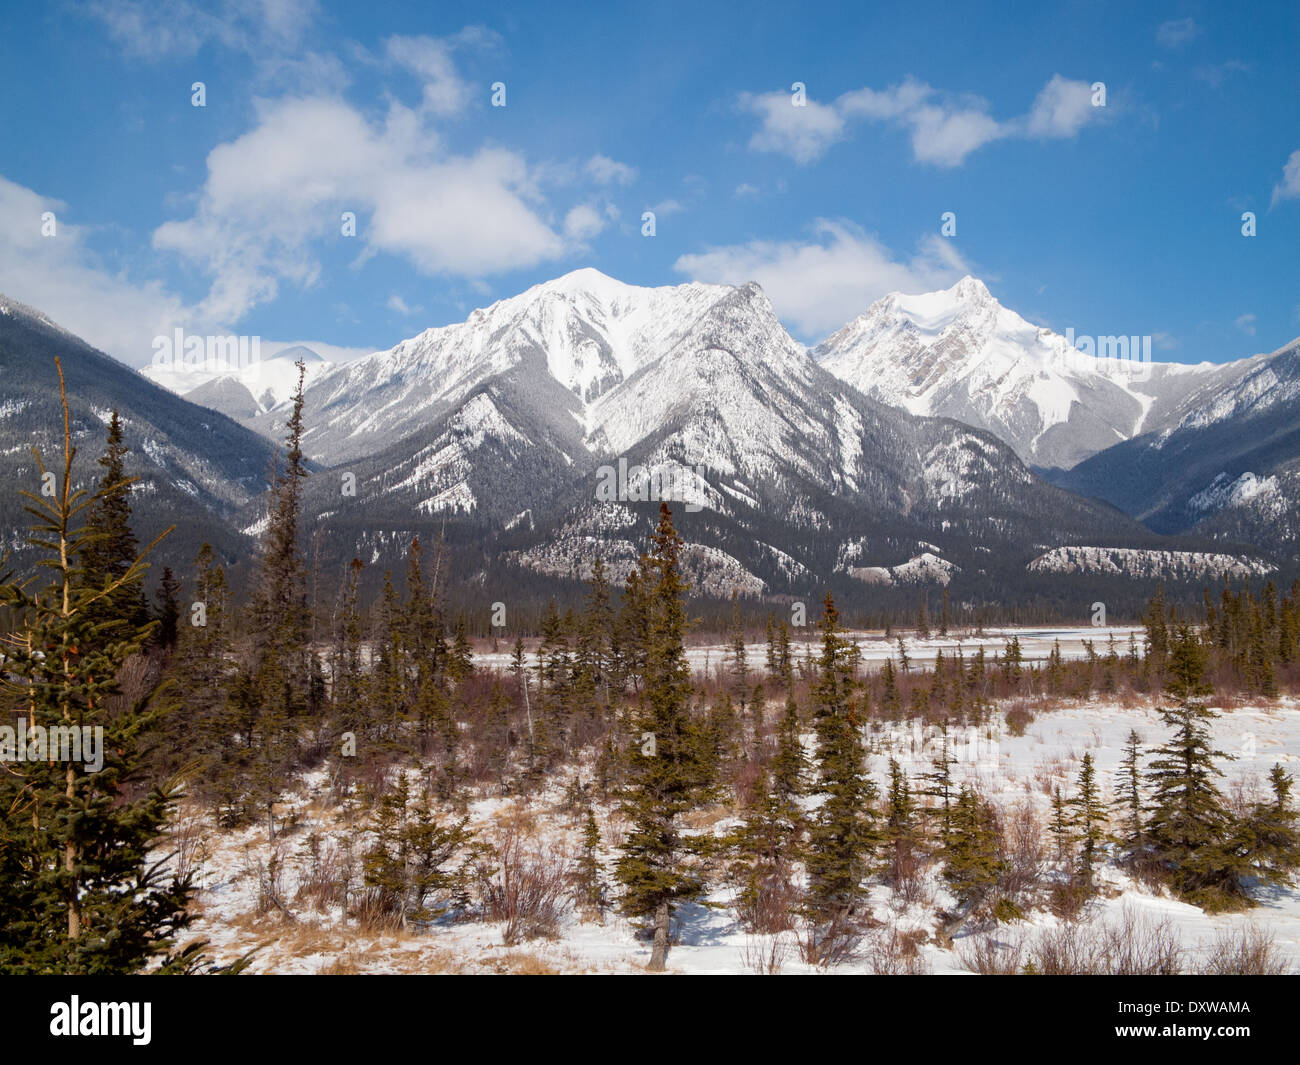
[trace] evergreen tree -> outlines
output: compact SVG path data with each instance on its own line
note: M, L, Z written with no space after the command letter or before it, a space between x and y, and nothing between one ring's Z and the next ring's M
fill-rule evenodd
M1060 785L1054 785L1051 805L1052 813L1050 828L1056 847L1056 860L1060 865L1072 860L1072 839L1070 833L1070 819L1068 809L1068 800L1064 797Z
M287 426L286 469L276 474L259 578L252 605L256 634L251 663L239 687L242 714L247 731L244 740L251 754L248 798L265 810L269 835L274 839L275 827L273 809L297 761L299 752L298 719L307 707L310 677L305 571L299 545L302 488L308 474L302 449L304 363L298 362L298 382Z
M1105 838L1103 810L1092 755L1088 752L1082 759L1076 795L1067 801L1073 812L1069 823L1076 831L1076 838L1079 844L1080 868L1085 881L1090 882L1097 862L1099 849Z
M616 878L623 887L623 908L630 916L651 919L654 932L650 971L662 971L666 966L672 904L697 896L704 887L700 874L687 862L692 841L682 833L682 817L706 797L706 777L700 732L690 713L693 688L683 641L687 625L684 598L688 585L681 572L682 541L674 526L668 505L663 503L649 553L641 555L636 573L639 587L645 594L644 694L635 713L634 751L629 766L631 782L622 805L630 825L616 868Z
M996 821L991 807L970 787L962 786L953 808L952 827L943 849L944 878L968 913L973 912L996 885L1004 864L998 856Z
M1263 880L1274 883L1285 883L1294 869L1300 864L1300 830L1297 826L1297 815L1291 804L1293 780L1278 764L1270 771L1270 784L1273 794L1272 802L1257 803L1250 819L1248 858L1255 871Z
M577 876L580 896L583 902L603 914L605 906L605 892L602 869L599 854L601 838L593 811L589 805L584 813L582 850L578 862Z
M166 650L173 650L177 644L180 610L179 599L180 583L175 577L170 567L164 567L159 588L156 593L158 627L154 638L158 646Z
M150 636L151 623L140 621L138 590L144 567L141 557L99 571L100 576L84 581L83 555L93 544L103 552L105 515L114 514L130 486L112 474L93 496L72 488L74 450L62 368L56 358L63 412L63 453L52 499L24 491L36 523L30 543L45 555L39 570L49 581L0 584L0 600L21 618L21 630L6 640L5 671L26 727L27 757L19 763L14 749L4 751L4 772L0 772L0 870L4 876L0 916L0 972L87 975L137 972L152 961L164 972L192 972L200 962L197 946L173 952L174 939L191 923L187 908L194 889L188 877L168 876L150 854L159 845L179 792L145 785L145 750L166 711L161 695L113 709L119 670ZM46 473L42 455L33 450L39 472Z
M1180 625L1172 639L1168 656L1166 692L1179 702L1173 709L1158 708L1164 722L1174 731L1169 740L1156 751L1147 776L1153 792L1148 834L1155 855L1166 869L1176 889L1195 901L1217 902L1244 896L1239 882L1243 864L1232 852L1230 841L1236 828L1213 778L1222 775L1212 759L1228 756L1212 747L1209 723L1217 716L1202 699L1213 691L1203 680L1204 653L1195 634L1185 625Z
M817 678L812 690L812 709L817 738L815 791L825 796L812 823L807 859L808 883L808 911L822 940L842 928L861 902L865 877L874 841L871 807L876 792L864 769L865 758L858 716L858 686L853 677L850 644L844 637L832 596L828 592L821 621L822 645Z
M1126 856L1131 860L1137 859L1143 852L1146 842L1142 781L1143 777L1141 747L1143 739L1135 729L1131 729L1126 740L1123 757L1119 765L1114 802L1120 819L1121 831L1119 843Z
M76 582L98 590L113 585L111 593L90 598L84 606L86 617L94 623L120 624L137 629L148 621L148 611L141 580L120 581L138 559L138 544L131 526L131 485L138 479L128 477L125 468L126 447L118 412L113 410L109 424L106 451L97 462L104 470L95 496L90 500Z
M947 723L940 725L941 743L939 753L932 761L932 771L922 776L927 785L920 791L923 796L938 800L939 804L939 838L946 844L952 829L952 802L954 782L951 768L958 763L952 748Z

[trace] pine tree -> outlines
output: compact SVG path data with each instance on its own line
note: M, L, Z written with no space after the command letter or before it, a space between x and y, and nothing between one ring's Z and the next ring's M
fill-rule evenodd
M1244 896L1239 882L1243 864L1232 854L1230 843L1236 827L1212 778L1222 775L1212 759L1228 756L1212 747L1209 723L1217 716L1202 699L1213 691L1203 680L1204 653L1195 634L1185 625L1180 625L1172 639L1168 655L1166 692L1179 702L1175 709L1157 708L1164 722L1174 731L1169 740L1157 749L1147 775L1153 793L1148 833L1155 856L1163 864L1176 888L1190 899L1215 903Z
M474 669L472 650L468 635L466 621L463 614L458 614L453 643L447 665L448 676L457 683L462 682L472 674Z
M1003 868L997 852L996 822L991 807L970 787L962 786L953 808L952 827L943 849L944 878L968 913L973 912L996 885Z
M126 447L118 412L114 410L109 423L106 452L98 461L104 472L86 518L77 583L99 590L111 583L115 586L111 593L90 599L85 606L86 615L93 623L113 623L138 628L148 621L148 612L141 579L119 582L138 558L138 544L131 526L131 486L137 479L128 477L125 470Z
M889 869L891 880L896 887L901 883L904 871L910 864L911 856L918 842L915 803L908 778L897 760L892 757L889 762L889 781L887 797L886 814L883 836L889 848Z
M1105 838L1103 810L1092 755L1088 753L1082 758L1076 794L1067 801L1073 812L1069 824L1076 832L1080 857L1080 870L1086 882L1090 882L1098 859L1099 849Z
M952 829L952 800L954 784L952 772L952 767L958 763L952 748L948 729L946 723L940 725L941 743L939 753L932 761L932 771L922 776L927 785L920 791L922 795L939 801L939 839L946 844Z
M1060 785L1056 784L1053 790L1051 807L1052 815L1049 829L1055 841L1056 860L1060 865L1072 860L1072 838L1070 832L1070 819L1068 809L1068 801L1063 794Z
M1273 794L1272 802L1257 803L1250 818L1249 830L1250 842L1247 856L1255 872L1263 880L1273 883L1285 883L1294 869L1300 864L1300 829L1297 824L1297 815L1291 804L1293 780L1278 764L1270 771L1270 784Z
M777 748L771 761L771 787L773 796L784 805L791 821L799 821L802 816L799 800L806 794L808 766L808 760L800 739L798 709L794 694L791 690L787 696L783 714L777 729Z
M1141 748L1143 739L1135 729L1131 729L1126 740L1123 757L1119 765L1114 802L1120 818L1121 832L1119 839L1120 846L1130 861L1138 859L1142 854L1146 844L1142 783L1143 777Z
M16 761L17 737L8 740L0 780L0 870L4 876L0 916L0 972L86 975L133 973L153 960L163 972L191 972L200 963L197 946L173 953L174 939L191 923L187 908L194 890L188 877L168 877L150 854L160 843L179 792L146 786L143 774L145 749L166 711L162 695L110 711L120 668L149 638L152 623L140 621L138 589L144 568L141 556L101 571L102 577L84 580L83 555L92 545L104 549L105 514L115 513L130 485L114 477L91 496L72 487L74 449L62 367L56 358L63 414L63 453L60 467L50 472L57 490L52 499L23 491L36 522L30 544L44 554L39 571L50 579L32 590L33 581L0 584L0 601L22 619L22 630L6 639L5 672L21 708L28 744L25 760ZM33 449L39 472L47 473L41 453Z
M845 640L831 593L826 594L821 622L822 645L817 678L812 690L812 709L817 738L815 791L825 796L812 823L806 863L808 872L808 911L821 940L841 928L860 904L874 840L871 807L876 791L864 769L865 755L860 732L857 683L853 680L849 641Z
M664 971L673 904L699 895L704 886L701 876L688 862L692 841L681 833L681 818L706 797L706 777L700 732L690 713L693 688L683 642L687 624L683 599L689 586L681 573L682 540L674 527L669 507L664 502L650 552L640 557L637 577L645 596L645 640L644 693L635 715L634 752L630 760L631 782L622 805L630 825L616 868L617 881L624 887L623 908L630 916L652 919L654 932L650 971Z
M901 716L901 699L892 658L887 658L882 669L882 686L881 707L889 720L898 720Z
M467 827L468 817L443 822L435 815L426 794L422 794L412 810L405 775L399 771L393 784L381 801L374 829L374 842L363 860L365 882L370 890L367 909L386 915L398 927L406 927L410 921L430 921L446 908L446 902L436 908L429 905L431 895L452 895L459 872L448 867L458 852L472 841L473 834Z
M298 362L299 378L287 426L286 469L276 475L258 585L253 598L252 613L257 635L252 662L240 687L247 733L244 739L251 755L248 798L265 810L269 835L274 838L275 826L273 809L299 757L298 719L307 708L310 678L305 570L298 542L303 485L308 475L302 449L305 364Z
M601 838L592 808L588 805L584 815L582 850L578 860L577 879L582 901L602 915L606 904L602 870L599 854Z
M170 567L164 567L159 587L156 594L158 627L154 638L157 645L165 650L173 650L177 644L180 609L179 601L180 583L175 577Z

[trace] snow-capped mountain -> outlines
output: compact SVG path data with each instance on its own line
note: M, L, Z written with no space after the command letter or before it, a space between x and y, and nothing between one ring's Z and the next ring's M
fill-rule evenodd
M291 398L298 384L297 362L304 364L307 383L314 382L334 366L312 349L303 345L292 345L264 358L246 342L242 362L240 357L228 359L220 357L190 361L180 358L162 361L141 369L140 373L151 381L195 403L218 411L245 424L252 424L262 415Z
M1268 550L1300 556L1300 339L1269 355L1252 358L1239 378L1225 385L1208 383L1180 402L1166 427L1108 449L1060 476L1060 483L1076 491L1103 498L1162 532L1192 531L1215 538L1255 543Z
M1244 365L1184 364L1151 362L1149 348L1138 354L1130 348L1136 338L1120 337L1112 350L1107 338L1094 338L1093 354L1002 306L980 280L967 276L947 290L915 295L892 293L812 350L813 357L825 368L871 397L915 414L951 417L996 434L1033 467L1067 469L1097 451L1162 425L1183 398L1209 380L1239 376ZM1104 357L1109 350L1126 357Z
M308 387L304 409L307 454L336 468L312 480L310 503L338 557L396 560L404 540L445 523L483 558L559 578L582 576L599 553L617 574L639 554L657 506L654 484L668 487L688 543L687 560L700 590L803 591L837 573L873 584L943 583L959 573L976 582L1016 556L1021 568L1047 544L1074 542L1082 529L1106 543L1150 539L1148 532L1111 509L1060 492L1033 475L1007 446L987 433L947 419L919 417L877 402L827 372L785 331L757 284L638 288L589 270L577 271L475 312L463 323L436 329L325 374Z
M177 397L53 323L42 313L0 296L0 514L0 559L10 550L18 562L25 556L30 522L20 490L39 491L40 477L31 448L40 448L48 465L62 450L62 420L55 357L60 360L68 392L73 440L77 453L74 468L75 484L84 488L98 481L104 471L95 463L104 450L107 425L113 410L118 410L128 451L127 472L141 479L133 488L136 532L144 545L172 524L177 528L150 558L157 573L167 563L179 574L188 572L199 545L208 541L227 565L249 554L249 544L231 522L237 512L265 491L275 455L273 444L219 414Z

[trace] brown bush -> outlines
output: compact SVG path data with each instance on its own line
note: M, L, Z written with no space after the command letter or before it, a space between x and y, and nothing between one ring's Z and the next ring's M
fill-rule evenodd
M498 829L490 859L481 859L476 870L486 917L504 924L503 939L507 946L524 940L555 935L562 915L573 873L571 861L564 852L547 850L540 842L525 835L515 823L508 823Z
M1255 925L1248 925L1236 934L1227 930L1220 932L1209 946L1207 957L1197 968L1197 972L1204 975L1283 975L1288 973L1287 961L1279 955L1273 934Z

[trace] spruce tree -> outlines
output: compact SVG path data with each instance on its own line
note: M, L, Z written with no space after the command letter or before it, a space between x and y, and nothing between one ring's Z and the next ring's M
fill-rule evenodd
M1126 740L1123 756L1119 764L1114 802L1120 822L1119 844L1125 856L1131 861L1139 859L1146 844L1144 813L1142 756L1141 752L1142 738L1135 729L1131 729Z
M258 581L251 608L256 632L251 663L240 685L243 716L247 733L243 738L250 754L247 800L265 811L270 838L275 838L274 806L298 760L300 718L307 708L310 688L309 618L306 597L305 569L300 550L301 496L308 473L302 448L305 364L298 362L299 378L287 426L285 469L276 474Z
M138 544L131 526L131 487L139 478L129 478L125 469L126 448L118 412L114 409L109 423L106 450L97 462L104 470L86 519L77 582L101 591L108 583L115 586L110 593L92 598L85 605L85 614L92 622L118 624L138 628L148 621L148 611L141 581L120 582L138 558Z
M817 738L815 791L825 797L813 819L808 846L808 908L819 950L842 929L860 904L874 840L871 805L875 798L875 787L865 773L865 757L858 715L859 685L854 681L850 642L844 638L833 598L828 591L821 620L822 644L817 677L812 690L812 709Z
M1147 831L1155 856L1163 865L1176 889L1193 900L1217 904L1244 896L1240 883L1243 863L1233 855L1230 843L1236 828L1213 778L1223 775L1214 764L1214 757L1229 757L1212 746L1209 723L1217 716L1203 700L1213 689L1203 681L1204 653L1197 637L1185 624L1178 626L1168 652L1166 692L1177 701L1177 707L1157 709L1174 734L1156 751L1147 775L1152 791L1151 814Z
M682 817L706 797L707 776L700 732L690 713L693 687L683 641L687 626L684 597L689 585L681 573L682 539L676 531L668 505L663 502L649 553L641 555L636 573L638 586L645 596L644 691L635 712L633 744L623 808L630 825L616 868L616 878L623 887L623 908L630 916L651 919L654 938L649 970L662 972L666 965L672 905L700 894L704 881L688 860L693 841L682 833Z
M1073 812L1070 821L1071 827L1075 829L1080 855L1080 870L1085 881L1090 883L1099 857L1099 850L1105 838L1103 809L1096 777L1094 761L1091 754L1087 752L1082 759L1076 793L1068 802Z
M23 762L7 749L0 778L0 870L4 874L0 919L0 970L7 972L85 975L136 973L151 962L165 972L191 972L200 963L196 947L174 952L174 940L190 923L187 907L194 889L188 877L168 876L150 853L159 846L179 793L144 781L145 750L166 711L162 695L112 710L120 668L149 638L152 623L141 621L139 587L145 568L141 557L104 569L92 580L84 580L83 554L93 546L103 552L105 515L118 513L130 485L113 476L92 495L72 488L74 449L62 367L56 358L63 415L63 456L53 471L54 497L22 492L36 521L30 544L43 554L38 579L0 584L0 601L21 619L21 630L6 639L5 672L22 713L28 747ZM41 453L32 449L42 479L47 471Z
M1004 864L998 856L996 821L991 807L970 787L962 786L953 808L952 828L943 849L944 878L968 913L973 912L996 885Z
M1291 804L1293 778L1284 771L1280 765L1275 765L1270 772L1270 784L1273 796L1271 801L1256 804L1249 821L1249 836L1248 859L1259 878L1272 883L1285 883L1300 862L1300 829L1297 824L1297 815Z

